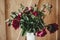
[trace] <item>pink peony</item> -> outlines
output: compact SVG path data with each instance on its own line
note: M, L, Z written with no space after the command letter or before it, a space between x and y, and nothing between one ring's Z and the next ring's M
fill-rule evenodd
M30 7L28 8L29 12L32 8Z
M39 31L36 33L38 37L42 37L46 35L47 33L45 29L41 31Z

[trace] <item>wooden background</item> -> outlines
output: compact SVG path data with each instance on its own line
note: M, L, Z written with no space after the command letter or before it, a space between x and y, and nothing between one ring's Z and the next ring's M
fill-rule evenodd
M60 22L57 21L60 20L59 18L60 16L58 16L58 10L57 12L58 8L57 9L58 5L56 7L57 1L58 0L0 0L0 40L18 40L16 39L21 40L25 40L25 37L23 37L20 35L19 34L19 33L21 30L21 28L17 29L19 30L14 30L14 28L13 27L9 27L5 25L5 19L9 18L12 11L17 11L19 8L21 3L26 6L33 6L34 4L38 4L39 8L41 7L41 4L47 3L47 2L53 5L52 11L50 15L48 13L50 12L47 11L46 13L47 15L45 19L43 20L48 24L53 23L57 22L55 23L60 23ZM47 30L48 34L46 36L41 38L42 37L36 37L36 40L59 40L59 36L57 35L59 35L59 31L56 32L50 35L48 31ZM19 37L18 39L18 34L19 36ZM59 13L60 13L60 12L59 11Z
M6 31L5 20L5 1L4 0L0 0L0 40L6 40Z

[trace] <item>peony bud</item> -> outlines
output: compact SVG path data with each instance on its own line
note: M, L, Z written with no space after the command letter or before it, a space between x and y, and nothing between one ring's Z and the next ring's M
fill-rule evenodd
M32 14L35 16L38 16L38 12L34 11Z

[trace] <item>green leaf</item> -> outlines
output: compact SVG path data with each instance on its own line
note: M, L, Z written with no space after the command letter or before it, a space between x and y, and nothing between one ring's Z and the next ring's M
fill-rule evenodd
M24 7L22 4L21 4L20 4L23 11Z
M22 35L23 37L26 32L26 30L22 30Z
M19 12L21 12L19 8L18 11Z
M16 12L12 12L12 15L11 13L10 17L14 18L18 15L17 14Z
M12 12L12 16L13 15L17 16L17 13L16 12Z
M38 17L40 18L45 16L45 14L43 12L39 11L38 12Z

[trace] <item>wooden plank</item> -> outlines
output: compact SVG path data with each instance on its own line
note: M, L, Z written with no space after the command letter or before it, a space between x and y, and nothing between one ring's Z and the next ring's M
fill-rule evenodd
M0 40L6 40L6 31L5 20L5 1L4 0L0 0Z
M58 35L58 40L60 40L60 7L59 9L60 5L60 0L58 0L58 22L59 26Z

